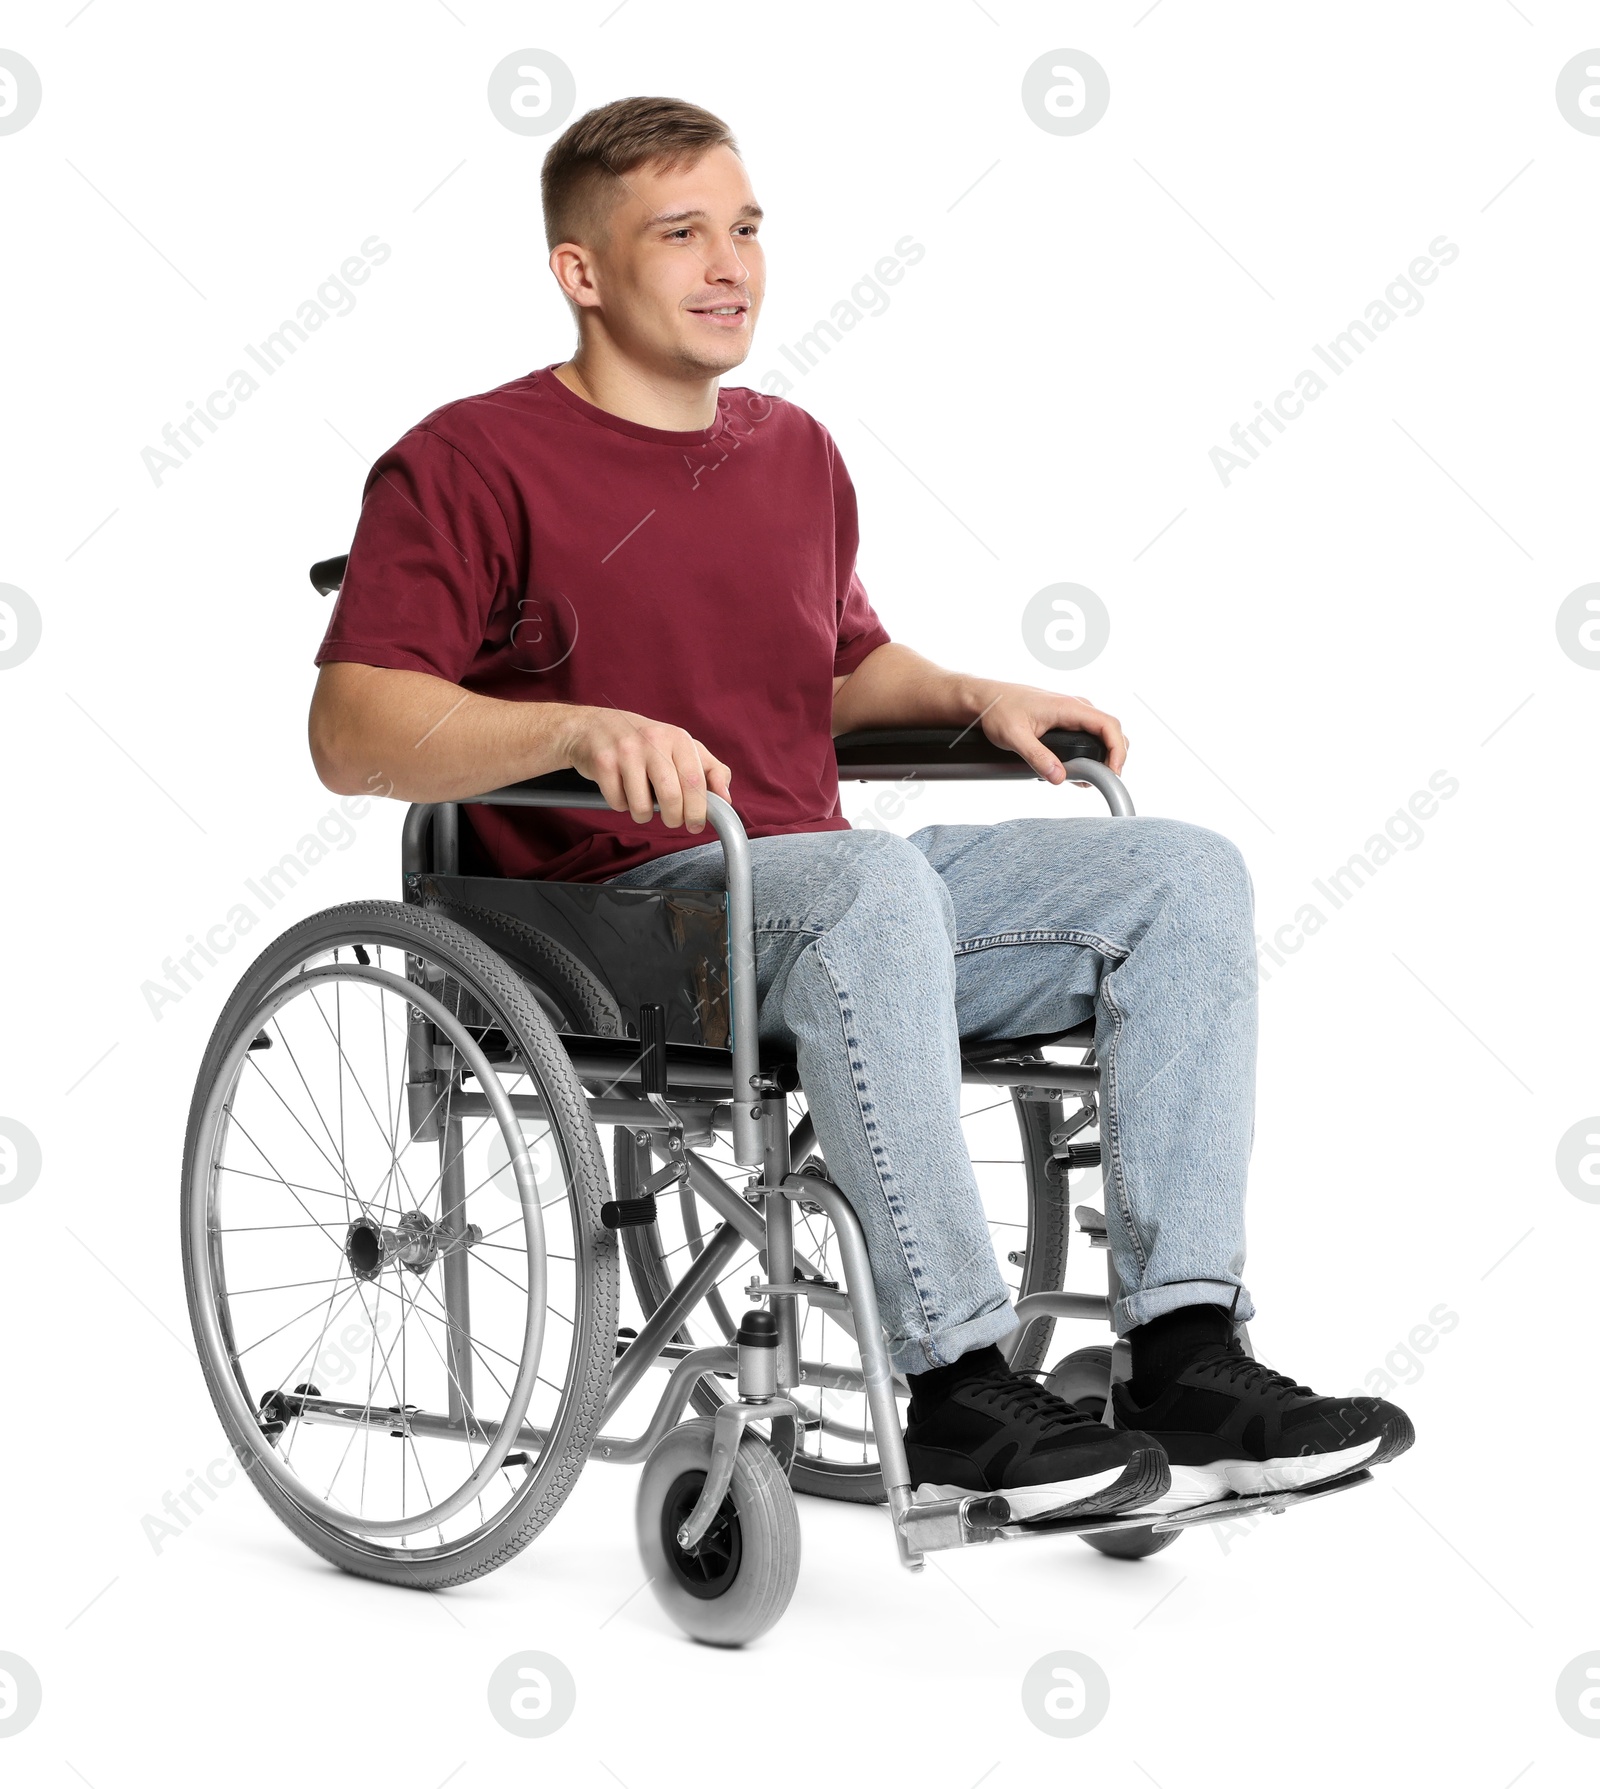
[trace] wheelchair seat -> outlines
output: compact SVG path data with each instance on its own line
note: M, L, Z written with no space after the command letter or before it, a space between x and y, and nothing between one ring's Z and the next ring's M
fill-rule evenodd
M453 919L505 957L527 981L563 1040L582 1079L601 1078L614 1087L639 1080L640 1010L651 1004L660 1010L670 1083L692 1097L729 1097L732 1089L726 897L716 889L636 890L598 884L471 876L408 868L404 877L405 899ZM976 1077L985 1065L1038 1059L1046 1046L1090 1048L1095 1030L1092 1021L1065 1030L1011 1038L962 1038L962 1066ZM763 1042L762 1066L788 1079L796 1068L793 1052L781 1045Z

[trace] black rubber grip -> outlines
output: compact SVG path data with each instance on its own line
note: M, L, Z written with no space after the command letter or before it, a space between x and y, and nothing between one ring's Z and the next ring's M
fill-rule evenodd
M647 1003L641 1005L639 1011L639 1032L641 1071L641 1087L643 1094L665 1096L667 1089L667 1068L665 1010L660 1004Z
M349 555L344 554L313 564L310 569L310 581L320 594L329 595L336 594L342 585Z
M927 780L1021 780L1037 775L1017 754L991 743L975 723L965 728L899 729L861 731L839 735L833 740L840 779L885 780L916 778ZM1051 730L1042 736L1042 743L1063 762L1079 757L1104 763L1107 748L1097 736L1075 731Z
M653 1194L638 1199L606 1201L600 1206L601 1220L604 1227L611 1230L649 1225L657 1221L656 1199Z

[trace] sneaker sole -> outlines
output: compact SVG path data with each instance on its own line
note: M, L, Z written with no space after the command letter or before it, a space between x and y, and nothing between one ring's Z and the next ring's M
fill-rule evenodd
M1166 1515L1232 1496L1245 1496L1304 1489L1354 1470L1383 1464L1406 1451L1415 1441L1413 1425L1401 1411L1375 1440L1327 1453L1278 1457L1264 1461L1224 1460L1201 1466L1171 1465L1171 1488L1152 1508L1150 1514Z
M1049 1517L1097 1515L1142 1505L1164 1496L1172 1482L1166 1455L1160 1448L1137 1449L1123 1468L1043 1485L1006 1489L994 1494L1005 1498L1013 1522L1024 1522ZM925 1484L917 1488L917 1497L953 1498L984 1494L969 1486Z

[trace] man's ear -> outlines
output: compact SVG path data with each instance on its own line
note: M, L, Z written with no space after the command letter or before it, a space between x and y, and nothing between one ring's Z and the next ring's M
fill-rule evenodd
M589 251L581 244L563 241L551 250L548 264L567 302L581 308L590 308L600 303L594 263Z

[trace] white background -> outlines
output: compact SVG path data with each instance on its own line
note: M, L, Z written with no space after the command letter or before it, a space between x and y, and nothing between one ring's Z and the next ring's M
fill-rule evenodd
M1 1110L39 1137L43 1176L1 1215L0 1641L44 1679L44 1712L0 1754L17 1783L267 1781L685 1783L738 1770L787 1784L886 1772L921 1789L1022 1784L1067 1771L1106 1786L1430 1777L1488 1789L1592 1781L1600 1750L1559 1718L1556 1674L1600 1641L1590 1506L1597 1469L1592 1298L1600 1210L1560 1184L1557 1140L1595 1110L1592 768L1600 679L1559 650L1556 607L1595 571L1595 213L1600 147L1556 109L1557 71L1600 39L1600 11L1560 0L1294 6L1192 0L701 8L418 0L271 10L71 0L6 6L0 38L42 74L40 115L0 144L6 354L0 575L39 605L43 644L0 680L7 853ZM1071 1543L990 1548L901 1573L881 1511L803 1501L803 1576L784 1623L740 1656L691 1646L638 1590L630 1470L592 1467L551 1529L507 1569L431 1599L338 1576L295 1542L241 1482L156 1555L140 1520L225 1450L190 1350L177 1246L178 1167L185 1111L206 1037L245 952L153 1020L140 989L330 809L303 743L312 656L328 615L305 567L347 545L368 460L435 405L565 356L571 331L544 264L536 173L549 139L510 134L485 103L489 69L519 47L551 50L576 73L579 110L634 92L692 97L730 121L766 210L770 284L750 384L908 233L926 257L790 394L836 433L861 496L864 580L892 633L946 663L1077 690L1123 717L1139 808L1219 828L1245 850L1268 931L1442 769L1461 790L1263 989L1263 1054L1250 1221L1258 1348L1327 1392L1356 1388L1442 1303L1460 1322L1401 1369L1419 1443L1374 1486L1222 1541L1202 1531L1135 1567ZM158 487L139 456L375 232L394 252L338 317ZM1460 257L1250 469L1224 488L1207 456L1442 233ZM343 898L398 894L398 808L382 807L276 910L251 943ZM1030 595L1059 580L1093 587L1112 615L1110 646L1088 670L1056 678L1027 653L1018 622ZM578 1679L578 1712L551 1738L519 1741L490 1720L484 1685L510 1651L556 1653ZM1081 1739L1047 1738L1023 1717L1022 1673L1054 1649L1087 1652L1110 1676L1111 1713ZM1047 135L1023 112L1022 72L1057 47L1086 50L1110 73L1110 110L1086 135ZM1087 793L995 788L920 796L898 825L1095 806Z

